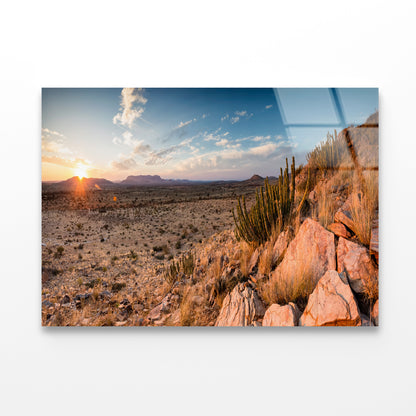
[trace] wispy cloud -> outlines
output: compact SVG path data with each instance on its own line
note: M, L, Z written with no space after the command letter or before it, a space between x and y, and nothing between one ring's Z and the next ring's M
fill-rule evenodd
M65 158L57 156L51 156L43 155L42 158L42 163L48 163L52 164L69 168L75 168L81 165L88 167L89 167L91 162L83 158L77 157L79 158Z
M68 155L73 153L65 144L65 136L57 131L53 131L47 128L42 128L42 153L64 154Z
M147 99L143 95L143 89L139 88L123 88L121 93L121 97L120 112L116 114L113 118L113 123L122 125L131 128L135 120L141 117L144 111L144 107L143 106L147 103Z
M215 143L216 146L224 146L228 143L230 142L228 140L224 138L225 139L222 139Z
M272 105L266 105L265 108L266 110L271 108L274 106Z
M189 120L185 122L182 122L182 121L173 129L175 130L180 129L187 126L198 119L195 118L190 120Z
M147 153L151 151L151 146L147 144L145 144L143 140L139 140L134 138L132 133L128 131L127 131L123 133L121 138L119 137L114 137L113 139L113 143L117 145L125 145L131 148L132 148L132 154L135 155L143 154Z
M226 116L221 117L221 122L222 122L229 118L229 114L224 115Z
M118 160L115 160L110 163L111 168L120 171L125 171L133 169L138 167L137 163L133 157L126 157L121 155Z
M267 136L255 136L254 138L250 139L255 142L259 142L267 140L270 140L271 136L269 135Z
M238 122L243 118L247 119L251 118L254 114L252 113L248 113L247 110L241 110L239 111L235 111L234 114L230 119L231 124L234 124Z

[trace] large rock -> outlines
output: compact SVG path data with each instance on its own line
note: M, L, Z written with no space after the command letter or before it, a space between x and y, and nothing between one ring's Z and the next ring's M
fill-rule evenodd
M310 278L316 281L328 270L336 270L334 234L326 230L317 222L308 218L304 222L301 226L296 236L289 245L282 261L273 273L272 277L292 279L301 274L306 275Z
M258 296L256 291L243 283L239 283L225 298L219 315L216 322L216 326L253 326L260 319L264 316L265 310L263 303Z
M283 306L276 304L271 305L266 311L263 319L262 326L297 326L300 314L299 310L295 304L291 302L287 305Z
M351 290L348 284L344 283L336 271L331 270L326 272L319 281L315 289L309 298L308 303L303 314L300 319L299 326L354 326L361 325L361 321L360 314L357 303Z
M338 269L339 274L345 270L352 289L357 293L364 293L366 287L369 288L373 287L378 284L378 271L372 262L369 254L366 248L340 237L337 249Z

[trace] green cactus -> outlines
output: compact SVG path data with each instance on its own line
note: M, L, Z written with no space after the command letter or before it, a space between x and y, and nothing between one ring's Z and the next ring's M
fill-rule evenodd
M256 199L254 204L250 211L247 210L245 197L238 198L236 210L232 212L236 228L235 233L238 240L242 239L251 244L261 244L267 241L275 230L280 231L284 229L292 220L293 214L300 212L301 205L305 199L309 184L309 173L308 176L308 183L300 205L295 211L295 158L292 157L291 172L289 176L289 167L287 158L285 171L281 168L279 177L276 185L271 185L266 177L263 187L256 189Z

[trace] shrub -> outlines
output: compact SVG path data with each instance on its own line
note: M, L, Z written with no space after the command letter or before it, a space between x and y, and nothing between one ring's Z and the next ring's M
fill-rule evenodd
M55 257L56 258L62 257L64 251L64 247L60 246L58 246L56 250Z
M190 253L183 255L179 257L178 261L172 260L165 270L164 277L166 281L170 284L174 283L180 279L180 273L190 276L193 272L194 268L194 256L192 252L188 252Z
M117 292L121 290L126 287L126 283L123 283L125 282L120 283L117 282L112 284L112 290L113 292Z

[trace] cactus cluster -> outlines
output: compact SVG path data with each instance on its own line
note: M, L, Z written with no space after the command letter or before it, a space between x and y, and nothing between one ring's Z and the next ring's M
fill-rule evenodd
M338 138L337 131L335 130L333 135L329 133L327 134L327 138L317 145L311 152L307 154L307 159L308 163L311 168L320 170L324 171L328 169L334 169L338 168L343 159L344 155L346 149L345 144L341 138Z
M291 172L289 175L289 167L287 158L285 171L281 168L277 184L271 185L268 179L265 179L264 186L256 189L256 199L254 204L250 211L247 210L245 197L239 198L237 204L236 212L232 211L236 227L235 232L238 240L242 239L250 244L261 244L267 241L275 231L280 232L290 223L294 214L300 211L302 205L305 199L308 185L306 187L305 193L299 205L295 211L295 158L292 156Z
M177 261L173 260L167 267L164 274L165 279L168 283L172 284L179 280L182 274L189 276L193 273L194 268L195 264L194 260L194 256L192 252L181 256Z

